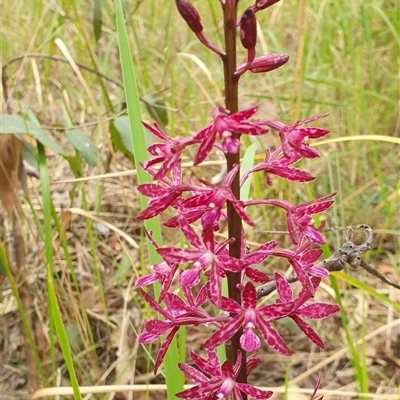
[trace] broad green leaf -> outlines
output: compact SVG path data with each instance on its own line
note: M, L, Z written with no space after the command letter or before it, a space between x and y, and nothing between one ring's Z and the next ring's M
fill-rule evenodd
M31 109L28 109L27 113L28 121L29 121L35 126L40 128L41 126L41 125L38 119L34 113Z
M113 124L115 128L118 132L122 143L129 153L133 155L134 153L134 148L133 150L134 142L132 141L132 137L129 118L126 114L113 120ZM154 142L153 138L146 130L145 133L147 146Z
M35 123L27 120L19 116L15 115L9 115L5 114L0 116L0 134L13 134L18 135L23 134L27 134L34 138L38 141L44 146L58 154L65 155L65 151L58 145L51 140L43 129Z
M37 152L34 146L30 143L22 139L23 145L21 149L22 155L24 160L33 167L37 169L38 167L37 156Z
M128 116L124 115L117 118L116 118L112 121L115 128L118 132L122 143L126 150L132 155L134 154L133 147L133 142L132 144L130 125Z
M122 140L121 134L119 130L116 128L114 120L111 120L109 124L109 130L113 147L114 151L119 151L126 155L130 160L134 165L134 158L131 151L127 149Z
M96 165L98 161L97 154L97 150L95 146L89 136L85 133L79 130L75 129L66 130L66 135L69 141L77 151L81 153L85 160L89 165Z

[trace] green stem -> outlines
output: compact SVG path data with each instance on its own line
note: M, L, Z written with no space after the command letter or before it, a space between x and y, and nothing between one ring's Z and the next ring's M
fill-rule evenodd
M238 112L238 78L234 76L236 69L236 43L237 29L236 25L237 17L237 0L226 0L224 8L224 26L225 48L226 55L224 59L225 104L226 109L233 113ZM227 211L228 213L228 231L229 237L233 237L235 240L229 247L229 253L232 257L241 258L241 233L242 225L240 217L236 212L231 203L228 203ZM233 365L236 360L236 354L238 350L242 351L242 365L238 377L238 382L246 383L247 379L246 368L246 353L240 349L240 337L243 333L241 328L232 338L229 345L226 346L227 357ZM240 274L236 273L227 273L229 297L241 304L241 292L236 288L240 281ZM235 164L239 164L240 160L239 152L236 154L230 154L226 155L228 172L232 169ZM240 196L239 174L237 174L231 185L231 189L235 197L239 200ZM234 134L235 137L239 138L239 134Z

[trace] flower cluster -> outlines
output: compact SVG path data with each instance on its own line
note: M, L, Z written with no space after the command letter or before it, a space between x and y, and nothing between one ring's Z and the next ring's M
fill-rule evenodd
M179 368L196 386L175 395L183 399L226 399L230 396L235 400L248 396L255 399L268 399L273 393L260 390L238 379L243 357L248 353L256 352L261 347L261 338L271 349L285 356L291 355L291 351L273 324L280 319L291 318L311 341L322 348L323 343L320 337L303 319L322 319L338 312L338 306L312 301L322 279L328 273L314 266L321 252L316 246L325 242L320 229L314 225L313 215L326 211L333 203L334 193L296 206L282 199L269 199L241 201L232 190L232 183L239 173L240 164L233 165L221 184L213 186L203 179L184 181L182 174L182 153L189 147L196 147L194 165L200 165L215 148L226 154L237 154L240 146L240 135L262 136L272 131L279 135L280 145L273 150L267 149L265 160L244 172L240 181L240 187L256 172L264 173L267 185L273 185L272 175L289 181L306 182L315 179L310 173L293 166L302 159L319 157L319 153L308 144L308 139L316 139L327 134L328 130L305 125L325 116L320 115L288 125L278 121L254 119L257 106L234 113L218 105L212 112L212 123L190 137L172 138L156 124L144 123L145 128L161 141L147 148L151 158L142 164L143 169L153 177L153 183L138 185L139 192L149 198L148 207L136 216L141 220L152 218L168 209L174 211L174 215L164 222L164 226L180 230L187 242L189 247L160 247L153 241L150 231L146 234L164 261L151 267L153 272L138 279L136 285L147 304L163 318L146 321L144 332L139 337L139 342L145 344L152 342L166 335L158 353L154 367L155 373L160 366L174 336L181 326L207 325L212 332L203 345L207 355L206 360L190 350L190 356L199 369L180 363ZM266 242L250 252L246 252L246 236L242 228L240 238L241 258L231 256L228 249L236 239L218 240L216 234L219 229L221 220L227 218L228 203L244 223L255 226L247 210L253 205L278 207L286 212L287 227L294 249L280 249L275 241ZM255 14L277 2L262 0L248 8L238 22L241 43L247 52L247 62L237 68L235 75L237 79L247 71L255 73L266 72L279 67L288 61L288 56L275 54L255 58L255 50L257 34ZM292 266L302 287L298 294L294 295L291 286L283 276L276 272L269 276L255 267L270 257L281 257ZM225 53L208 42L198 13L188 0L176 0L178 11L201 42L224 59ZM275 280L277 292L276 303L258 305L255 284L266 282L271 279ZM240 349L236 349L236 362L226 361L221 366L215 348L228 342L236 334L240 335ZM221 282L232 274L240 276L236 289L241 292L241 302L222 295ZM152 298L142 287L160 282L161 290L159 299ZM176 275L179 279L182 296L171 293L170 287ZM252 354L246 360L248 375L260 361Z

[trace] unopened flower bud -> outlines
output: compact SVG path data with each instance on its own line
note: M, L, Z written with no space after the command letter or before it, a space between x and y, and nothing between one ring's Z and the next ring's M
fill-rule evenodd
M202 31L203 27L198 13L194 6L187 0L175 0L177 8L180 14L185 21L193 32L198 33Z
M278 68L286 63L289 59L289 55L283 54L271 54L255 58L251 65L249 69L253 73L261 73L271 71Z
M244 48L248 49L255 48L257 39L257 24L255 15L252 9L248 8L244 13L240 20L240 39L242 44Z
M257 0L255 4L255 8L257 11L265 9L271 6L281 0Z
M248 375L259 365L261 361L258 357L254 356L251 356L247 358L246 363L247 368L246 369L247 375Z

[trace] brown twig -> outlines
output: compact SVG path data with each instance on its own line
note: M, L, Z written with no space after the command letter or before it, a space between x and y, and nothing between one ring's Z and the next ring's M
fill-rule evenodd
M360 266L372 275L376 276L377 278L391 286L396 288L400 290L400 284L397 283L390 280L384 275L368 264L363 260L361 260L361 262Z
M358 245L354 244L351 240L353 235L353 227L347 227L348 232L346 239L340 249L336 251L328 258L317 264L316 267L325 269L329 271L342 271L347 263L354 269L361 267L384 282L400 290L400 285L393 282L362 260L361 255L372 248L372 239L373 237L372 230L368 225L362 224L354 227L354 228L363 230L367 236L365 241ZM257 287L257 295L258 299L266 296L276 290L276 285L274 281L272 281ZM286 277L287 282L292 283L298 280L297 275L292 274Z

